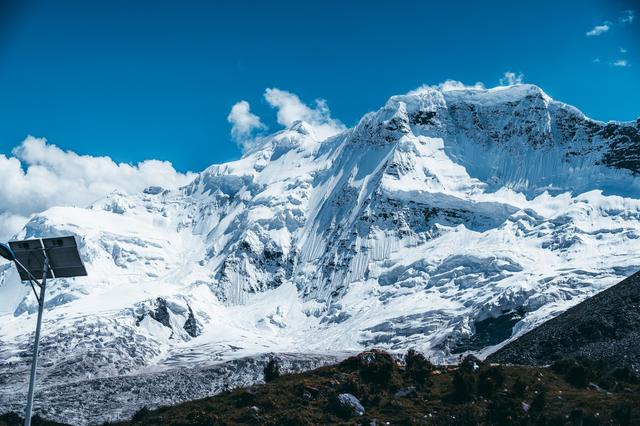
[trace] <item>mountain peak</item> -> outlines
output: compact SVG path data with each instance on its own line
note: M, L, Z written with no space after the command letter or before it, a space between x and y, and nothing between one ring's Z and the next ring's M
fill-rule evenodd
M488 89L456 90L449 90L444 92L446 97L451 98L455 98L466 102L486 105L491 104L514 102L521 102L525 100L540 99L549 104L553 99L545 93L540 87L530 84L517 84L508 86L500 86Z
M508 86L500 86L487 89L476 86L469 87L465 86L458 87L434 86L425 86L409 92L405 95L391 97L391 99L400 99L408 103L407 99L415 99L418 104L430 104L441 105L444 103L454 101L486 105L510 102L519 102L526 99L535 99L539 98L548 103L553 100L539 87L531 84L517 84Z

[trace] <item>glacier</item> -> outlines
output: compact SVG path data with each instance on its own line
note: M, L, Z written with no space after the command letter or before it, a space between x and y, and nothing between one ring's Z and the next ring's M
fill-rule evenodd
M537 86L523 84L489 89L440 89L428 86L391 98L380 110L366 114L357 125L325 140L311 124L299 121L284 130L261 138L239 160L208 167L187 185L174 191L152 186L137 195L113 193L87 207L54 207L32 218L16 238L75 234L89 277L58 280L49 285L45 310L35 411L52 419L83 424L131 416L137 409L207 396L230 386L260 381L261 363L271 354L281 357L290 371L316 367L372 346L398 352L415 347L439 362L450 362L471 351L483 357L537 325L640 269L640 154L640 121L603 123L587 117L574 107L552 99ZM26 393L36 302L11 265L0 263L0 411L22 411ZM499 333L478 337L475 330L494 320Z

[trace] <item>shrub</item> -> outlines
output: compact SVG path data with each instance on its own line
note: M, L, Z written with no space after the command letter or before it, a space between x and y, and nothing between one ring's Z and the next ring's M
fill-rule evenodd
M551 369L555 372L562 375L566 374L569 369L575 362L575 360L571 359L563 359L555 362L551 365Z
M422 385L426 384L433 369L433 366L430 361L425 358L422 354L412 349L410 349L405 356L405 372L408 378L418 385Z
M492 397L504 382L505 378L504 370L500 367L494 366L486 369L481 372L479 376L478 389L479 394L485 397Z
M616 368L612 373L612 376L616 379L628 383L635 383L639 380L634 370L627 365L624 366Z
M264 368L264 382L270 382L279 377L280 375L280 366L278 361L274 358L270 358Z
M566 422L564 416L560 414L554 414L548 418L544 418L544 423L540 424L545 424L551 426L565 426Z
M474 398L476 386L476 377L472 374L465 372L461 370L457 370L453 377L453 384L454 390L450 398L457 402L466 402L470 401Z
M359 385L357 381L347 376L340 384L336 389L341 393L348 393L356 395L359 395L365 392L364 386Z
M495 425L500 425L519 424L524 416L525 414L519 401L512 399L505 399L499 398L492 401L487 408L486 416L488 424Z
M596 419L588 413L586 413L581 409L577 408L572 410L569 416L569 420L572 425L580 425L585 426L595 424L593 423L598 421Z
M532 402L530 408L530 413L542 413L545 407L546 403L546 392L543 388L539 388L537 393Z
M396 366L392 357L386 352L379 350L370 350L362 353L358 355L359 365L359 374L363 381L373 384L385 387L389 385L393 372Z
M527 386L526 383L519 378L517 378L512 388L512 391L515 397L522 398L524 397Z
M574 386L579 387L585 387L589 384L591 377L590 370L585 366L581 364L576 364L570 367L566 375L567 381Z
M612 416L616 423L620 425L631 425L633 421L634 417L633 409L631 404L626 404L616 407Z
M483 364L479 359L472 355L467 355L461 362L459 366L460 370L470 373L476 373Z
M557 361L552 365L552 369L556 372L564 376L568 383L577 387L586 387L589 383L600 375L596 365L588 360L579 358L577 359L570 359Z
M144 408L139 409L133 416L131 420L132 423L136 423L139 422L145 418L150 412L150 410L146 407L142 407Z
M279 415L275 417L275 424L282 426L301 426L312 425L314 424L308 417L305 413L296 411L290 411ZM258 423L256 420L254 423Z
M239 389L233 393L232 396L235 401L237 407L245 407L251 405L255 403L256 397L255 392L249 389Z

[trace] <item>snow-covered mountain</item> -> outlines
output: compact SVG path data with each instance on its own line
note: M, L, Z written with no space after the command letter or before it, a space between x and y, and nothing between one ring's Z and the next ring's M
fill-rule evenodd
M439 360L452 359L468 349L484 354L640 268L640 123L596 122L569 105L553 100L536 86L520 85L485 90L442 90L426 87L391 99L378 111L365 115L356 126L324 141L315 136L313 126L303 122L264 138L238 161L211 166L185 187L171 192L155 186L134 197L115 193L87 208L53 208L31 220L17 238L76 234L90 277L56 282L49 286L38 383L47 389L70 389L103 378L165 374L173 368L206 366L269 352L326 355L377 346L399 351L415 346ZM0 410L19 407L25 394L36 301L9 264L0 266ZM146 403L133 398L121 402L132 407ZM93 420L109 417L92 411ZM65 418L54 408L47 414ZM48 402L64 397L58 391Z

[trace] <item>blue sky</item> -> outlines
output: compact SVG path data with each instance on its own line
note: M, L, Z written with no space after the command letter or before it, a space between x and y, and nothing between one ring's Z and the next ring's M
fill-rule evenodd
M178 171L198 171L211 164L240 157L240 150L231 138L227 116L233 104L244 99L270 130L277 130L276 112L263 96L266 88L278 88L295 93L308 104L319 98L326 100L332 115L351 127L365 112L379 108L389 96L449 79L495 86L506 71L522 74L525 82L538 84L554 98L573 104L595 119L631 120L640 117L640 21L629 22L627 11L639 9L635 2L608 0L512 2L342 1L295 2L281 1L180 2L144 1L21 1L0 3L0 154L7 155L30 134L45 139L63 149L94 156L109 156L116 162L136 163L151 158L170 161Z

